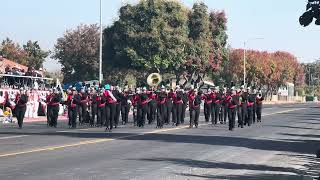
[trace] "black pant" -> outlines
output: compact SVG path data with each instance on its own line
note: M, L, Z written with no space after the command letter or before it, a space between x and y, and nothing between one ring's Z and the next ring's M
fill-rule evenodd
M71 118L71 110L70 109L72 108L68 107L67 111L68 115L68 126L71 126L72 125ZM49 124L48 123L48 125L49 125Z
M121 111L122 123L124 124L128 123L128 118L130 107L130 105L128 104L124 105L123 103L121 106Z
M113 129L113 124L115 119L116 109L116 104L108 104L106 107L106 122L105 126L109 129L111 129L109 130Z
M97 126L101 126L102 127L106 122L105 123L106 119L106 108L104 107L98 107L97 110Z
M248 116L247 117L248 121L247 119L248 126L252 126L251 125L253 122L253 106L248 106L247 109Z
M162 128L165 120L166 118L167 112L167 108L166 104L159 104L157 108L157 126L158 128Z
M78 113L77 111L79 118L79 124L82 124L83 122L83 118L85 114L83 114L83 110L82 105L77 105L77 109Z
M77 114L78 111L77 108L70 108L69 111L70 112L69 116L70 120L69 118L70 123L73 128L76 128L76 124Z
M97 115L97 104L92 104L91 107L91 114L90 125L94 125L95 123L95 119Z
M185 103L183 103L182 114L182 116L181 123L184 124L185 114L186 114L187 104Z
M137 122L139 127L144 127L146 119L146 117L148 109L148 105L146 104L144 105L139 105L138 108L138 122Z
M240 106L238 106L237 109L237 114L238 122L238 126L239 126L243 127L244 123L242 117L242 113L241 115L242 111L242 107Z
M51 118L50 116L51 121L50 126L56 127L57 126L57 122L59 111L59 105L57 106L52 106L51 109Z
M167 114L166 118L165 123L168 124L170 123L172 110L173 106L172 102L168 102L167 105Z
M217 104L213 103L211 105L211 120L212 124L217 124L217 118L215 116L217 115L215 113L216 105Z
M133 116L134 124L136 127L137 123L138 116L137 109L137 105L134 105L132 109L133 111Z
M18 122L19 128L22 128L24 116L25 116L26 108L26 106L21 107L17 106L16 109L16 115Z
M212 110L212 106L211 108L212 104L210 103L211 104L206 104L205 102L204 107L204 111L205 119L206 123L207 121L208 123L211 116Z
M194 125L197 127L198 127L199 121L200 111L200 107L196 107L198 108L193 108L193 110L189 112L192 114L190 118L193 118L190 120L190 124L191 126Z
M260 122L261 122L262 106L263 105L257 105L256 108L257 121Z
M254 124L256 121L256 106L254 103L252 110L252 118Z
M155 121L156 115L157 106L156 102L150 102L148 106L148 111L147 118L149 122L149 124L153 123Z
M114 123L116 128L118 126L120 117L121 108L121 104L119 103L120 104L116 104L115 117L115 122Z
M228 113L228 109L226 105L221 105L221 109L220 120L222 123L223 121L225 125L227 119Z
M229 120L229 130L233 130L235 125L235 120L236 112L236 108L229 108L228 118Z
M49 105L47 105L47 125L49 126L51 123L51 118L50 120L51 116L51 106Z
M176 125L178 125L182 123L183 116L182 111L183 113L183 104L176 104L175 107L176 105L175 109L176 119Z
M172 123L177 123L177 116L176 112L177 108L176 110L177 106L176 108L177 104L173 104L171 112L172 114Z
M221 104L215 104L215 110L214 114L215 112L215 118L214 116L215 119L214 121L216 125L217 123L217 121L220 120L220 114Z
M247 105L246 104L242 104L241 109L241 118L244 123L244 125L248 124L248 122L247 119L248 121L247 116L248 112L247 111Z

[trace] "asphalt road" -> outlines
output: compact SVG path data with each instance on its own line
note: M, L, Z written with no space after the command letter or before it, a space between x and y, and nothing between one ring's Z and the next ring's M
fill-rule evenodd
M274 180L283 179L312 179L309 177L319 177L320 163L315 157L315 151L320 148L320 108L315 104L297 104L295 105L266 105L263 111L263 122L243 129L238 128L234 131L228 131L227 125L220 125L214 126L205 124L201 116L201 126L197 129L188 129L187 125L176 128L168 126L161 130L155 129L155 125L149 125L143 129L136 128L129 125L116 129L111 133L106 133L103 129L82 127L82 129L72 130L67 129L65 122L60 122L57 129L47 128L45 123L27 123L21 131L12 125L0 125L0 179L46 180L85 179L124 179L147 180L168 179L172 180L179 179L270 179Z

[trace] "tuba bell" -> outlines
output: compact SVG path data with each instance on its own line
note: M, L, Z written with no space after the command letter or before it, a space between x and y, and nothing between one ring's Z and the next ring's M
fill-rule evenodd
M147 78L147 84L152 87L156 87L157 86L161 83L162 79L161 75L158 73L154 73L150 74Z

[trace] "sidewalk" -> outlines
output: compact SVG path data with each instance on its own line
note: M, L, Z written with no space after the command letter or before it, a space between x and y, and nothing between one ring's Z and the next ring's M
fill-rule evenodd
M39 122L45 122L47 121L47 117L45 116L40 116L37 118L26 118L24 119L24 123L28 123ZM68 120L67 116L59 116L58 119L58 121L66 121Z

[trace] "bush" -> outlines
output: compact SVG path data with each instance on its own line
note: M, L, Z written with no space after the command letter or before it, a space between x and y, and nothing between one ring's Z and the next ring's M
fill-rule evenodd
M314 101L314 96L306 96L306 100L307 102Z

